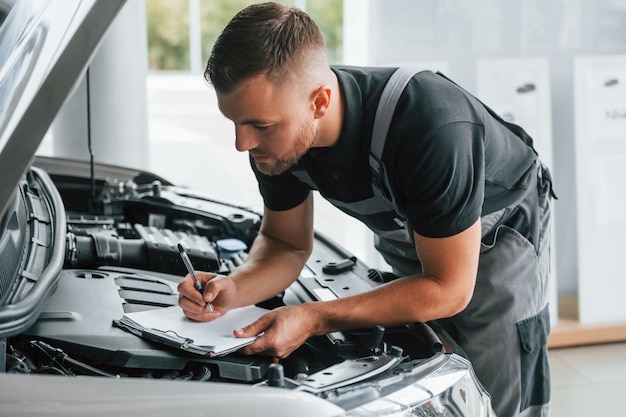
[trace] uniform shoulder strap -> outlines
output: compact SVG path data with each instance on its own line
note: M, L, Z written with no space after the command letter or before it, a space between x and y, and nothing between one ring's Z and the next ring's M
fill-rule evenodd
M372 133L370 164L374 170L378 168L376 166L380 164L389 128L399 99L405 87L413 76L418 71L405 68L398 68L392 75L385 86L379 100L375 116Z
M394 72L386 84L381 94L375 115L372 133L369 163L372 173L372 179L373 185L383 192L386 198L391 200L398 214L403 214L399 208L388 181L382 160L382 156L391 122L398 102L401 95L409 81L419 70L400 67Z

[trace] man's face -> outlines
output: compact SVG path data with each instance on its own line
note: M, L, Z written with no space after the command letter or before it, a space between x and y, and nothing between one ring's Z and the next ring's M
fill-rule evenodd
M239 87L229 94L217 94L219 108L226 117L235 123L236 147L240 152L249 151L259 171L267 175L278 175L284 172L297 162L315 142L318 136L318 131L312 108L306 99L306 94L301 94L298 87L291 88L287 85L276 86L264 76L257 76L243 82Z

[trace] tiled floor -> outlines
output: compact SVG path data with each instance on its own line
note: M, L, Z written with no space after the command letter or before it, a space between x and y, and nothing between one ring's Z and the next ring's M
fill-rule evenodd
M616 343L611 344L549 350L549 359L552 377L552 396L551 417L589 417L593 416L612 417L626 417L626 343Z
M179 184L184 184L198 190L210 192L239 203L260 208L260 198L245 155L236 153L232 137L232 126L218 112L213 98L199 76L160 75L148 77L151 170ZM626 344L617 343L604 345L554 349L549 352L552 376L552 417L626 417ZM332 235L335 240L350 249L356 255L369 260L373 259L371 240L365 239L361 227L343 216L339 219L334 215L337 211L316 200L316 228Z

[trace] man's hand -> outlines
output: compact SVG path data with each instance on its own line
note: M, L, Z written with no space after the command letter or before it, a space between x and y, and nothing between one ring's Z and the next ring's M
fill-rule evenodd
M230 310L236 307L235 303L237 290L235 283L228 277L212 273L197 271L196 276L204 289L202 294L194 287L194 282L192 276L188 275L178 284L179 297L178 304L182 309L185 316L196 321L210 321L220 317ZM209 312L206 307L206 302L210 302L213 306L214 312Z
M315 316L309 303L300 305L280 307L264 315L256 321L245 327L234 331L235 337L251 337L263 333L255 342L241 349L240 352L244 354L262 354L282 358L286 357L300 346L311 336L315 334L316 324Z

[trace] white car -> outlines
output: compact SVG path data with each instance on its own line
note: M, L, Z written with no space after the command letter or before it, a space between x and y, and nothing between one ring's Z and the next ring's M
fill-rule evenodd
M243 261L260 225L261 214L175 185L152 173L83 161L33 157L55 115L84 72L102 36L125 0L45 1L21 0L0 2L7 12L0 16L0 306L0 416L114 416L334 416L493 416L489 397L475 377L471 364L436 323L416 323L396 328L357 329L313 338L280 363L263 356L243 356L236 352L214 357L200 354L120 328L118 321L125 313L177 306L177 284L186 272L175 243L183 241L195 268L227 274ZM316 233L315 248L299 278L287 291L258 305L265 308L342 297L373 288L391 277L389 273L368 268L363 262L322 235Z

